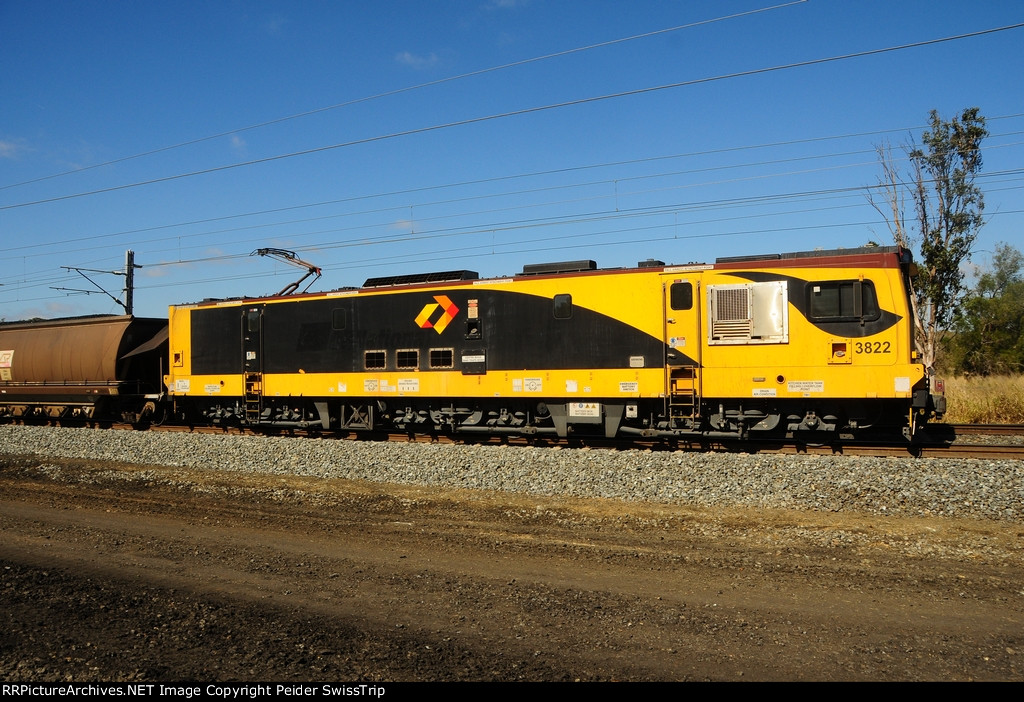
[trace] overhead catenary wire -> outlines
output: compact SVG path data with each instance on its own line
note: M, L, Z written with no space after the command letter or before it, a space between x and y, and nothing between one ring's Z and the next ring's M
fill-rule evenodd
M6 247L7 253L89 242L135 234L160 231L228 220L261 216L317 207L342 204L513 180L624 166L753 150L904 132L925 126L914 126L733 147L545 170L355 196L289 206L151 226L98 234ZM571 183L448 199L395 205L369 210L360 210L322 216L200 232L184 235L188 238L228 232L302 223L331 218L346 217L391 211L412 206L420 208L484 199L568 189L635 180L659 178L720 170L731 170L782 163L830 158L851 155L874 153L875 149L860 149L855 151L837 152L755 162L748 162L685 170L615 177L602 180ZM1024 113L990 117L987 121L1023 117ZM988 146L984 150L1014 146L1022 142ZM989 136L994 137L1018 135L1024 132L1013 131ZM867 164L845 164L840 167L855 167ZM690 185L695 187L712 183L703 182Z
M619 191L618 197L628 197L659 192L669 192L700 187L815 173L843 168L873 165L872 161L814 169L807 169L799 171L777 172L717 181L705 181L670 186L663 188L632 191ZM417 222L421 224L434 220L445 221L500 212L506 212L593 201L607 200L611 196L606 193L586 197L512 205L484 210L465 211L440 215L433 217L417 218ZM207 238L212 235L242 231L251 231L353 216L392 211L405 208L397 205L393 207L376 210L365 210L321 217L256 224L221 230L207 230L178 236L179 241L185 239ZM359 231L379 228L383 223L371 223L355 226L315 230L292 235L295 239L317 235L346 233L351 234ZM789 197L807 198L840 192L852 193L857 196L880 186L858 186L849 187L842 191L829 190L805 191ZM605 185L613 181L609 180L562 186L555 186L534 191L518 191L491 196L480 197L493 197L511 194L520 194L596 185ZM369 243L392 243L405 240L401 234L386 234L359 240L358 245L365 245ZM659 209L679 212L708 207L705 203L682 203L676 202L662 205ZM757 204L773 201L776 196L771 194L749 197L743 206L748 207ZM478 196L426 204L430 205L460 203L478 199ZM1014 173L1012 172L981 173L980 178L987 180ZM819 156L810 156L797 159L784 159L766 163L776 163L817 158ZM485 228L500 227L501 223L491 222L472 226ZM313 245L323 249L337 248L346 244ZM88 246L77 249L65 249L69 253L84 250L93 250ZM727 166L686 172L704 172L721 168L734 168ZM716 205L716 207L736 207L741 205L732 203L725 205ZM661 177L662 173L637 177L642 178ZM438 231L442 232L460 229L457 227L448 227ZM756 164L740 164L737 168L746 165L763 165L763 162ZM132 245L137 245L146 241L135 240ZM627 182L630 178L621 178L620 182ZM156 249L150 253L159 253L162 249ZM182 248L179 242L178 249Z
M1024 22L993 28L893 46L754 69L595 96L582 98L470 118L368 137L240 162L82 192L0 206L0 211L45 204L134 188L204 175L355 146L513 117L593 103L743 77L752 76L905 50L982 36L1024 27Z
M808 0L793 0L784 3L699 21L555 52L481 69L350 100L217 133L90 165L16 183L0 186L0 191L118 164L161 153L322 113L443 84L583 52L716 23L785 8L804 3Z
M861 197L866 188L861 186L845 187L681 203L673 203L631 210L578 213L567 216L503 221L383 236L352 241L298 247L305 251L325 251L333 249L360 248L385 243L396 244L497 232L507 232L532 228L595 223L681 213L713 208L717 209L747 207L773 202L789 202L810 198ZM246 252L147 264L148 268L221 262L245 258ZM688 227L745 219L782 216L796 212L823 211L836 207L788 211L690 221L683 223ZM783 227L771 231L789 231L883 224L881 219L867 221L845 222L809 227ZM634 225L627 228L591 231L581 235L562 235L557 240L576 238L580 236L597 237L611 233L640 232L653 227ZM384 256L342 265L326 265L324 270L344 270L360 265L373 265L375 261L392 261L405 256ZM446 248L445 257L465 256L477 246ZM1023 174L1024 168L985 174L992 178ZM268 274L254 273L237 277L218 275L219 280L259 278ZM547 235L538 239L518 240L500 246L510 246L532 241L551 241L552 237ZM200 281L194 280L166 285L151 285L142 287L173 287L190 285ZM1018 209L986 214L986 220L998 215L1017 214ZM765 231L756 229L733 232L729 236ZM630 238L633 243L664 240ZM559 250L558 245L529 250ZM707 234L692 238L713 238L717 234ZM420 261L431 260L417 255L413 259Z

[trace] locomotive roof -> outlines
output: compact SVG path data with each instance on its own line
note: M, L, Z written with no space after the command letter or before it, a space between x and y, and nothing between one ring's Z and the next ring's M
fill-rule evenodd
M912 256L909 250L894 246L868 246L857 248L807 251L717 258L714 264L692 262L684 264L668 264L650 259L638 262L634 268L598 268L596 262L589 260L558 262L526 265L521 273L481 279L477 272L465 270L445 271L368 278L360 288L345 287L330 291L283 296L267 296L206 299L199 303L185 304L180 306L212 306L226 304L244 304L250 301L259 301L356 294L361 291L376 292L394 288L408 288L418 286L437 287L463 284L468 281L485 283L492 280L506 281L519 278L574 277L598 274L640 272L669 272L688 268L709 270L716 269L724 270L757 267L795 268L812 265L816 267L854 267L889 268L912 263Z
M893 246L882 247L878 246L867 246L858 248L846 249L818 250L785 253L726 257L716 257L716 263L743 263L757 261L785 261L810 258L827 258L870 255L881 255L897 253L900 251L899 247ZM908 255L909 251L904 250Z

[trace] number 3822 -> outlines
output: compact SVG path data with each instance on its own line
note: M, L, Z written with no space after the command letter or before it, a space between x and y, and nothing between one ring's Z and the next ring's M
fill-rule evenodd
M859 354L883 354L891 352L891 346L889 341L877 341L869 342L855 342L855 351Z

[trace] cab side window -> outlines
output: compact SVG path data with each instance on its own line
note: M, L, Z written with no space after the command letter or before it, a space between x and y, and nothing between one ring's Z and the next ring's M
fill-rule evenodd
M675 282L670 287L670 306L672 310L681 311L689 310L693 308L693 288L691 282Z

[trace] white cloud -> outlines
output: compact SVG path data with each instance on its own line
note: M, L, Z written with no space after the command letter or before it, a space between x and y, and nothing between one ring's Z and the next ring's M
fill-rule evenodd
M399 52L394 58L400 64L408 66L417 70L424 70L432 67L438 64L440 60L436 54L432 53L425 56L417 55L407 51Z
M48 302L45 306L46 314L54 316L69 316L80 312L82 306L75 304L60 302Z
M29 149L22 140L0 140L0 158L12 159L16 158Z
M530 0L490 0L486 5L487 9L495 10L510 9L514 9L518 7L522 7L528 4Z
M269 15L263 24L263 27L266 32L271 35L278 35L284 27L290 23L289 19L279 14Z

